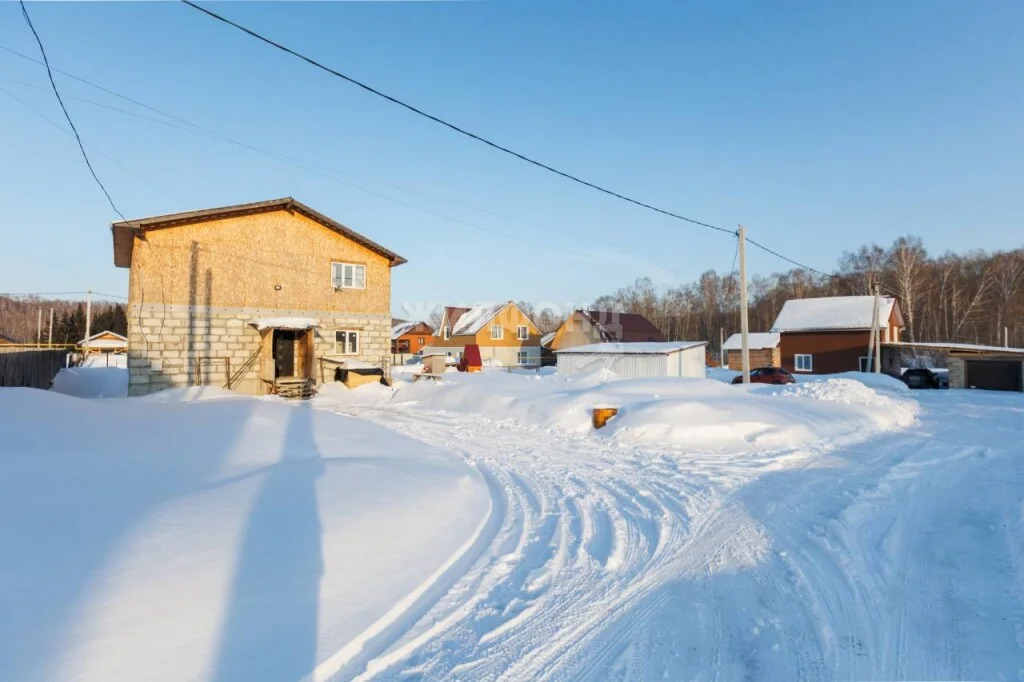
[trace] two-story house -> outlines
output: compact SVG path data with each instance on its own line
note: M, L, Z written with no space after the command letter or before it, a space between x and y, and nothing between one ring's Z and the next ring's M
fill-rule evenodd
M419 354L432 341L434 331L426 322L418 321L407 321L394 324L391 333L391 354Z
M286 382L314 385L327 376L320 359L381 364L391 349L391 268L406 260L377 243L290 197L269 201L188 212L114 223L112 227L115 266L130 268L128 317L129 367L129 396L171 387L216 385L254 394L274 392Z
M502 303L476 306L472 308L446 307L431 344L431 350L441 350L453 356L460 357L465 346L471 344L479 345L483 362L495 361L503 366L522 366L535 367L540 365L541 332L532 320L512 300Z
M868 351L875 312L876 300L874 296L842 296L788 300L785 302L770 332L779 334L781 366L792 372L822 374L828 374L849 371L868 371ZM899 341L905 323L897 299L889 297L880 297L878 304L877 326L882 344Z
M661 343L667 340L657 327L641 314L578 309L574 311L559 327L549 343L551 349L556 351L579 346L601 343Z

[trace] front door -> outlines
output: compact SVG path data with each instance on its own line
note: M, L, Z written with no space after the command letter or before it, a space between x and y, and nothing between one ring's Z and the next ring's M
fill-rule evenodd
M275 378L294 376L295 363L294 361L295 341L296 335L294 331L277 329L273 331L274 336L273 341L273 349L275 364Z

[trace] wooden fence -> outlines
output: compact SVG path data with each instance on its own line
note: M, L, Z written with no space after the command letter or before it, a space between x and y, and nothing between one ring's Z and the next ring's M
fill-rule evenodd
M67 348L52 349L0 348L0 387L28 387L48 389L54 377L65 364Z

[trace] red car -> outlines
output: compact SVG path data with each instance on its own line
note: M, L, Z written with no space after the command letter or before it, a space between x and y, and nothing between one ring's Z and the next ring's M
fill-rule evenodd
M774 384L778 385L795 383L794 377L786 370L782 368L772 367L763 367L751 370L750 375L750 382L755 383ZM731 384L743 384L743 379L742 374L732 380Z

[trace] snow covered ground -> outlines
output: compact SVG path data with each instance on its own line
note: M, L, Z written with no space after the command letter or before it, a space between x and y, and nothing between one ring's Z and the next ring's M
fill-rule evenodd
M310 406L199 389L165 392L144 399L89 401L22 389L0 389L0 515L18 521L0 539L0 679L354 679L1024 679L1024 395L963 391L907 391L899 382L860 375L811 379L792 386L730 386L714 381L608 381L613 378L493 372L385 387L327 388ZM588 426L591 406L612 403L622 412L599 432Z
M88 401L32 389L0 389L0 666L1 680L297 680L334 655L356 665L377 638L407 627L473 559L492 504L486 479L460 458L368 422L310 409L308 405L241 397L215 389L181 389L138 399Z

